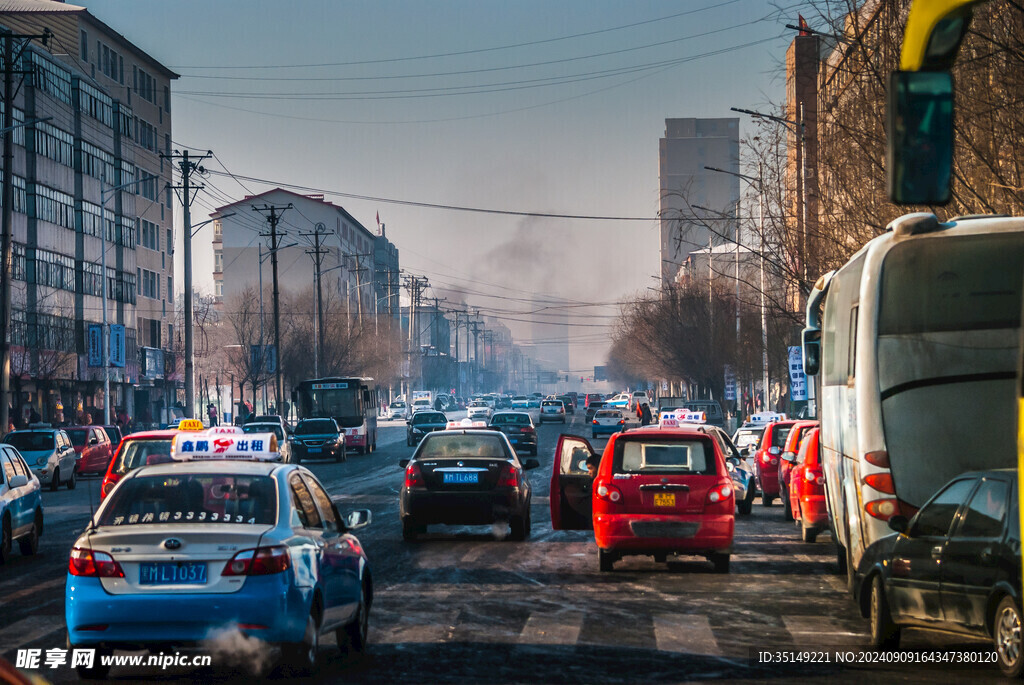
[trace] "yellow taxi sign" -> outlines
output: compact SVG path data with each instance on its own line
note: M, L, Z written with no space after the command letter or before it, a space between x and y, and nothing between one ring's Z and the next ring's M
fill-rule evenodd
M178 430L189 431L202 431L206 429L202 421L197 419L182 419L178 425Z

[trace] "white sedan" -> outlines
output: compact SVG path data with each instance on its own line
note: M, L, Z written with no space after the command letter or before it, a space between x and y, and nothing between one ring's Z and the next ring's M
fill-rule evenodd
M468 418L473 419L481 418L482 419L489 420L493 412L493 410L489 403L483 400L475 400L468 406Z

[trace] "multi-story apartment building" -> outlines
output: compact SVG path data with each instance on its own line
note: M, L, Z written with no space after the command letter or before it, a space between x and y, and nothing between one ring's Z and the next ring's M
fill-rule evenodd
M12 109L15 124L27 124L14 130L13 202L12 385L15 423L36 411L45 421L75 421L83 411L99 423L104 405L101 325L104 295L111 332L111 419L124 414L144 424L168 421L178 376L174 357L173 222L170 163L161 156L170 150L171 128L170 83L178 76L82 7L46 0L14 0L5 3L0 25L18 35L51 34L45 46L35 39L21 55L19 85Z

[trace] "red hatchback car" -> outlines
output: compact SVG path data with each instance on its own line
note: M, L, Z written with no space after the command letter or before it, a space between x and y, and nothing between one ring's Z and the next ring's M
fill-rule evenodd
M600 571L611 571L615 562L628 555L650 555L659 563L674 554L706 556L719 574L728 572L735 525L735 505L732 482L719 444L698 425L674 427L649 426L612 435L602 455L596 477L592 480L586 469L587 458L596 454L586 438L562 434L556 450L550 493L551 520L554 529L593 529L598 548Z
M770 506L773 500L779 496L780 489L779 482L779 468L780 456L790 431L795 423L799 423L795 420L783 420L770 423L766 427L758 444L754 459L755 473L760 491L763 506Z
M178 428L134 433L124 437L106 472L101 488L101 498L106 496L123 476L133 469L148 465L171 462L171 444L174 436L181 432Z
M99 426L74 426L65 429L71 441L76 453L76 470L79 475L88 474L105 474L112 458L115 447L103 427Z
M817 421L805 420L796 422L790 430L781 454L779 464L778 476L779 484L779 495L783 510L784 520L792 520L789 502L789 487L792 470L796 462L801 443L808 431L820 425Z
M828 529L828 515L825 496L825 480L819 453L819 428L811 428L802 441L790 479L789 496L792 517L801 528L803 542L814 542L818 534Z

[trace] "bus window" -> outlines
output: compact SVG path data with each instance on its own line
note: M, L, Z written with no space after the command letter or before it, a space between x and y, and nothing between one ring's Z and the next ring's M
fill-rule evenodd
M849 350L847 374L848 374L848 384L851 384L856 377L856 352L857 348L856 343L858 316L858 306L855 305L851 311L850 317L849 340Z

